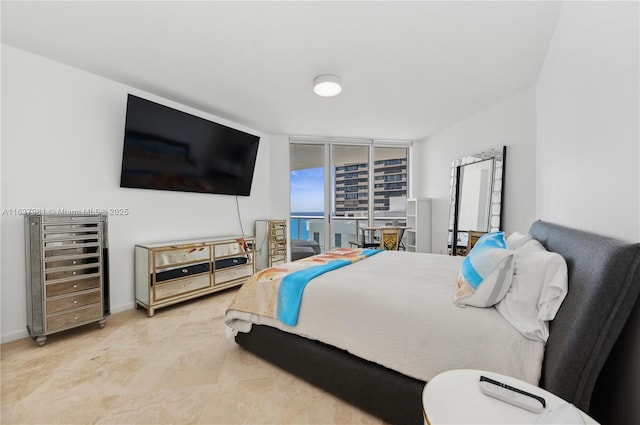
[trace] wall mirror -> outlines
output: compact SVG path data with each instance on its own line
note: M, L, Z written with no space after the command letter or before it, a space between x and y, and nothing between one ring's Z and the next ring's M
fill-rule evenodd
M506 146L500 146L489 150L459 158L453 161L451 171L450 208L450 216L448 236L449 255L465 255L479 237L486 232L501 230L502 222L502 206L506 152Z

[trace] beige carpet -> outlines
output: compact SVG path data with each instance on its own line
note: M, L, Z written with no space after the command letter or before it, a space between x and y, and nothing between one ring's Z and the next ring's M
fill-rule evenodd
M45 346L39 347L30 337L1 345L1 424L8 424L377 424L381 421L288 374L239 348L233 340L225 337L223 319L225 309L233 297L235 289L160 310L149 319L144 310L131 310L109 316L105 329L90 325L49 336Z

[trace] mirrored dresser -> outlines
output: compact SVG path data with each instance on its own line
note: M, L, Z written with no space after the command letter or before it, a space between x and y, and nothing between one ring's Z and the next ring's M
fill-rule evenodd
M110 312L109 293L107 215L27 215L25 217L27 296L27 326L29 334L41 347L45 344L48 335L94 322L101 328L105 327L106 319Z
M136 305L146 309L149 317L153 317L158 309L243 284L255 271L254 253L255 239L238 236L217 238L206 238L168 242L140 244L135 246L135 283Z

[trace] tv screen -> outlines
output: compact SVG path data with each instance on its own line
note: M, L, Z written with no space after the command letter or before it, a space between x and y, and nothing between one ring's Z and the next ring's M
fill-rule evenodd
M258 136L235 129L129 94L127 105L120 187L249 196L250 193L259 141Z

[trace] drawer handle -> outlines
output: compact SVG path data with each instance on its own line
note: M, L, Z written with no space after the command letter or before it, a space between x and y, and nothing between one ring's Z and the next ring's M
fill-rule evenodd
M74 283L73 288L77 288L77 284L75 284Z
M77 264L77 261L75 260L71 263L73 264Z
M74 318L72 319L77 320L78 318L78 316L74 316Z
M78 273L75 271L71 273L74 275L75 275Z
M188 269L182 269L183 274L184 273L188 273Z
M79 301L75 300L74 299L73 304L77 304L77 302Z

